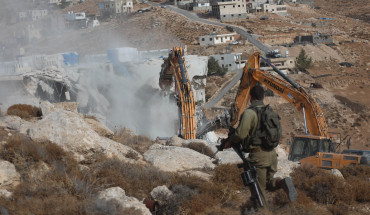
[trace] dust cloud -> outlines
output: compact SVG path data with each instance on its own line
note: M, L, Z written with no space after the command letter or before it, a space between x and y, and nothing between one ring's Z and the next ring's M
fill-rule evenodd
M79 110L84 113L101 115L104 122L112 129L123 127L128 127L136 133L154 138L158 136L172 136L176 131L178 116L176 102L162 96L159 90L158 83L160 68L147 70L143 69L138 69L133 66L129 69L132 77L125 76L106 68L108 60L103 62L81 63L74 68L68 67L62 69L62 76L68 76L73 84L73 90L79 104ZM0 44L1 50L0 62L16 62L16 57L19 53L21 47L25 52L25 56L42 55L51 55L59 53L76 51L80 56L80 60L89 55L106 55L108 50L113 48L124 47L130 44L115 27L105 23L95 28L79 29L68 28L64 22L61 9L48 9L48 16L35 21L28 20L18 21L18 12L41 8L45 8L37 1L17 1L5 0L0 11L0 34ZM21 78L16 81L1 81L0 106L4 112L8 106L17 103L26 103L38 106L39 99L29 93L23 84ZM12 35L21 35L31 28L37 37L28 40L23 37L15 38ZM14 74L2 73L0 68L0 76ZM157 86L153 85L154 81ZM34 70L39 68L31 68Z

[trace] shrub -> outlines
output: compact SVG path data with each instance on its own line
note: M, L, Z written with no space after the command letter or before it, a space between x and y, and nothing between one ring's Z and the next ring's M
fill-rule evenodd
M11 106L10 106L7 111L8 116L9 115L13 115L18 116L23 119L29 119L33 117L39 117L43 114L41 114L41 109L37 107L29 105L23 104L16 104Z
M128 132L125 128L120 128L122 129L115 130L113 138L113 140L122 144L128 146L141 153L142 154L146 152L153 143L153 141L149 139L149 138L145 136L132 134Z
M193 142L186 145L186 147L191 149L208 156L212 156L213 155L213 151L206 145L205 145L201 143Z
M296 188L301 190L305 192L307 196L311 197L314 200L319 203L326 204L334 204L340 201L349 204L354 200L354 192L350 185L346 184L344 180L321 169L314 167L305 165L307 166L301 166L295 169L292 175Z

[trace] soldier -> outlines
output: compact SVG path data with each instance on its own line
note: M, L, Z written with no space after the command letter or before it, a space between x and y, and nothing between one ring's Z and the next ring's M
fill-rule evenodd
M265 107L263 102L264 96L264 90L261 86L257 85L250 90L250 107L244 111L239 124L234 133L229 136L228 140L225 144L225 149L231 147L231 144L241 144L244 151L249 153L248 161L256 167L257 176L257 180L260 190L262 200L264 204L264 209L267 208L265 192L266 188L270 191L276 190L282 187L288 195L290 201L294 202L297 198L297 193L295 189L291 178L289 177L284 179L278 178L272 178L277 171L277 154L274 147L265 147L263 140L264 139L255 134L261 134L265 132L261 131L264 127L259 123L261 115L257 110ZM258 207L256 194L252 191L251 199L255 207Z

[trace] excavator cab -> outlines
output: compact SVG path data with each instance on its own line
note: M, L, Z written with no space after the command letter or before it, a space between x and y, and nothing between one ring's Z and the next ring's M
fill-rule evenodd
M331 152L335 152L336 148L336 143L333 143L332 140L324 137L311 135L296 135L293 140L293 144L291 145L290 152L288 158L289 160L294 161L298 161L302 159L307 157L316 155L317 152L325 152L329 153Z

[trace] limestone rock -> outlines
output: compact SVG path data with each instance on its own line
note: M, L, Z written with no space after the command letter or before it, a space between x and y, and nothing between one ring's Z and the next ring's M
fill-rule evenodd
M149 209L141 202L137 199L133 197L129 197L125 195L125 191L119 187L112 187L98 193L97 200L95 201L97 208L106 214L132 214L151 215Z
M35 123L29 131L29 136L34 140L48 140L61 146L64 150L72 152L77 161L83 161L88 162L91 158L92 160L97 153L103 153L109 157L114 157L114 156L123 161L130 162L135 162L135 160L129 159L124 156L131 151L137 154L138 159L136 160L142 161L142 156L131 148L104 137L102 137L94 131L82 117L78 113L62 110L57 111L51 112L41 120Z
M176 146L181 147L184 140L184 139L181 138L176 135L173 135L167 142L166 144L169 146Z
M8 198L8 199L12 197L12 193L5 189L0 189L0 197Z
M206 181L210 181L211 177L211 175L200 171L194 170L190 170L188 171L182 172L179 174L185 176L189 177L191 176L200 178Z
M208 156L202 154L190 149L186 148L179 147L173 146L164 146L157 144L155 144L150 147L148 151L144 153L145 160L149 162L154 166L164 171L171 172L186 171L186 170L210 168L214 170L215 166L209 158Z
M288 177L295 167L298 167L299 165L298 163L291 161L288 160L288 154L280 145L275 149L278 155L278 170L274 177L279 177L283 178Z
M109 138L112 138L114 134L110 129L101 123L94 119L86 118L83 119L89 124L91 128L101 136Z
M344 177L341 172L337 169L331 169L329 172L334 175L340 178L344 179Z
M168 186L162 185L164 186L159 186L153 189L150 194L153 200L157 201L160 205L162 205L166 203L170 198L173 194L173 192L166 187Z
M45 116L55 111L64 110L73 112L77 113L78 103L76 102L67 102L55 103L53 104L47 101L40 101L40 106L42 113L43 116Z
M32 123L24 120L17 116L9 115L1 117L0 118L0 127L5 127L9 129L17 131L23 134L26 134L28 129L31 127L32 127Z
M204 135L204 139L209 143L214 143L216 144L218 140L218 136L216 135L214 131L210 131L212 132L209 132Z
M7 161L1 160L0 161L0 189L11 189L18 185L20 181L20 175L16 170L15 165Z

